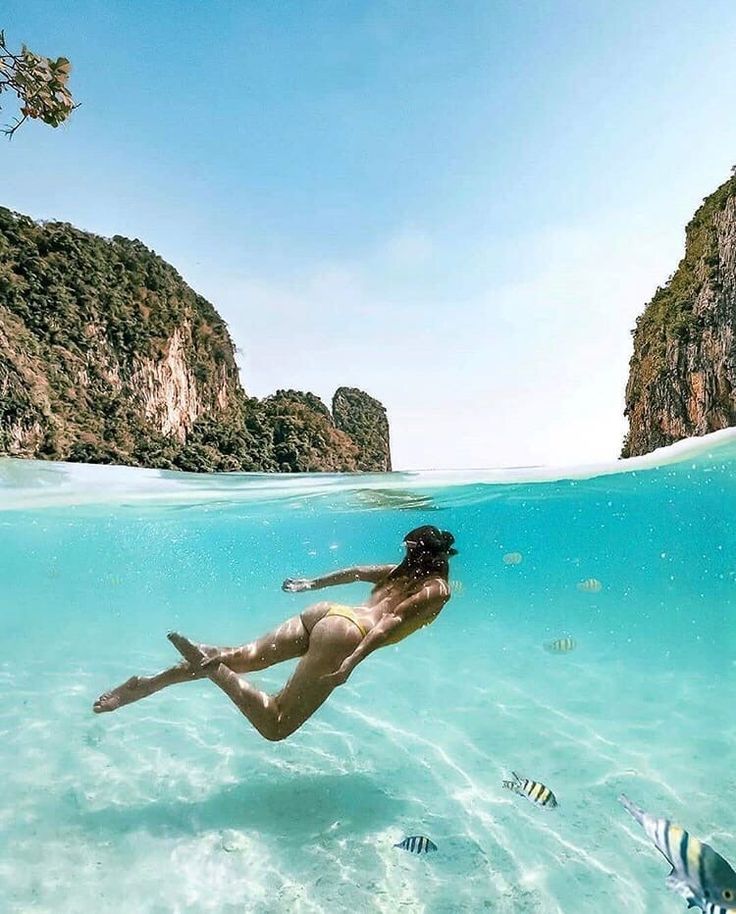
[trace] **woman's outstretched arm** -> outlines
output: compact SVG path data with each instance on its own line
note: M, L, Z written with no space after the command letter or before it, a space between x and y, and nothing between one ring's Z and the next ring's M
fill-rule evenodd
M337 571L315 579L288 579L283 582L282 589L288 592L299 592L322 589L333 586L358 582L379 583L396 565L367 565L365 566L356 566L346 569Z

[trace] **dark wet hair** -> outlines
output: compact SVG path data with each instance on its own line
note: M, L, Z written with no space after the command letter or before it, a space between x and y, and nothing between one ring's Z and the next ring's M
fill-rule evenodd
M439 576L447 581L449 573L448 557L457 554L457 550L453 548L455 538L449 531L442 531L431 525L425 525L409 531L404 538L407 554L400 564L393 569L385 580L394 580L398 578L406 578L416 580Z

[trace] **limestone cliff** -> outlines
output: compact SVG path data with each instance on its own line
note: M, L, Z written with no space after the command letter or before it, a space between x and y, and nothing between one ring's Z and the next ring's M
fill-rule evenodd
M348 435L359 446L358 469L370 471L391 471L391 463L389 440L389 427L385 409L380 402L355 388L340 387L333 396L332 411L337 428Z
M292 472L333 471L357 471L361 469L361 448L351 437L338 429L328 409L315 395L291 390L281 390L262 401L262 407L272 432L273 457L279 470Z
M104 239L60 222L39 223L0 207L0 455L202 470L298 471L380 469L362 443L338 428L326 406L315 395L283 390L261 402L247 396L241 387L228 328L213 306L189 287L171 266L138 241L121 238Z
M626 414L629 420L629 431L624 443L623 456L639 455L686 437L700 435L736 424L736 174L705 200L687 227L685 255L665 286L658 289L637 322L634 332L634 347L626 393Z

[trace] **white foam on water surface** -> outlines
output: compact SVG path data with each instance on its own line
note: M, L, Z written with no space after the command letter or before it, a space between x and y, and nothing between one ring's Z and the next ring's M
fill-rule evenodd
M538 467L396 472L384 474L327 474L191 473L117 466L48 462L0 457L0 511L83 505L211 505L247 502L290 502L296 510L303 501L317 497L334 498L347 493L367 493L366 507L401 507L401 494L441 491L450 503L454 492L467 486L498 486L585 480L621 474L632 474L703 459L714 461L731 459L736 452L736 429L724 429L705 436L687 439L642 456L597 464L574 465L569 467ZM351 502L353 511L361 506Z

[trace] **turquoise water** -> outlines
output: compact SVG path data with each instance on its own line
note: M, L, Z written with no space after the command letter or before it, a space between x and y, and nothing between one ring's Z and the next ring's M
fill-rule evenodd
M0 461L0 773L0 910L11 912L383 912L559 914L594 911L661 914L686 908L663 884L668 867L615 800L622 790L648 811L669 815L736 863L736 625L736 435L726 432L612 468L344 477L197 477L115 468ZM135 673L151 673L179 659L164 636L172 628L209 643L243 643L308 605L311 595L281 592L284 577L315 576L350 564L399 560L402 534L425 522L453 531L460 553L452 562L453 597L433 626L368 658L305 726L283 744L263 742L219 691L206 681L176 686L112 714L94 716L90 706L99 693ZM560 804L555 811L540 809L500 787L511 769L550 785ZM427 834L439 852L419 859L391 846L409 834ZM253 676L253 680L275 691L291 669L291 663ZM578 641L575 652L545 653L542 642L568 633ZM345 602L361 602L364 584L320 592ZM586 578L601 581L599 593L577 588ZM515 566L502 561L512 551L523 557Z

